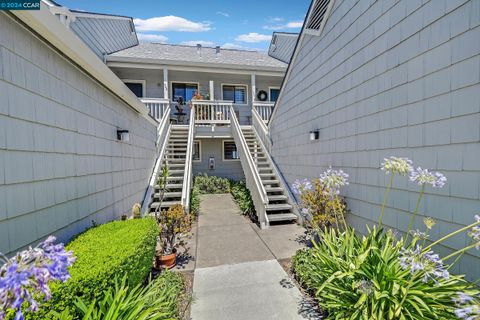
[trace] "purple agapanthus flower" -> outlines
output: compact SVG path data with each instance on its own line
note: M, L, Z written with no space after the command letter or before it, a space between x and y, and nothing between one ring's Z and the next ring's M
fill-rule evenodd
M7 309L14 310L16 313L15 320L20 320L24 319L21 307L25 302L28 306L28 310L34 312L38 311L38 297L43 297L43 301L51 298L51 292L48 284L51 281L66 281L70 276L67 268L72 265L75 260L72 252L65 251L63 244L54 244L55 237L51 236L36 247L19 252L15 256L10 259L4 257L5 263L0 269L0 320L4 320Z
M296 179L292 185L292 191L296 194L300 194L304 191L308 191L312 189L312 184L310 180L308 179L304 179L302 180Z
M480 250L480 226L477 225L477 226L472 227L468 234L473 240L476 244L475 248L478 250ZM476 218L477 223L480 222L480 215L475 215L475 220Z
M428 169L423 169L420 167L418 167L410 172L410 181L417 183L419 185L429 184L436 188L442 188L447 181L446 177L442 173L438 172L429 171Z
M454 312L457 317L461 319L472 320L480 319L480 303L479 299L466 293L461 292L457 292L457 297L452 298L458 308Z
M401 267L405 270L409 269L412 275L418 272L423 272L423 281L426 282L430 279L436 282L438 278L448 279L450 275L439 256L432 251L429 251L425 253L422 252L422 248L418 245L412 249L407 249L403 248L400 252L399 262Z

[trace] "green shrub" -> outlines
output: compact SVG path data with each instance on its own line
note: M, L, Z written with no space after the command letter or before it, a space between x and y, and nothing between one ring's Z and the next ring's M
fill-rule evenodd
M190 213L196 216L198 216L200 209L200 191L198 187L194 184L193 188L192 189L190 200Z
M230 184L228 179L214 176L209 176L206 174L201 174L197 176L196 175L194 183L201 195L202 194L211 194L230 193Z
M167 271L163 273L157 278L144 286L140 284L134 287L129 287L126 281L116 281L115 286L106 290L104 296L90 303L79 299L75 302L81 320L147 320L156 319L161 320L174 319L178 319L180 312L179 308L183 299L184 285L182 277L177 273ZM74 318L67 312L55 315L56 320L71 320Z
M244 181L238 181L230 180L230 190L233 197L236 202L239 206L243 214L247 215L251 217L255 217L255 210L253 201L250 192L247 187Z
M70 269L71 278L63 284L52 283L52 299L47 302L37 314L33 315L33 319L43 319L51 317L47 314L51 309L60 312L66 309L74 310L74 301L79 297L88 302L98 299L110 288L115 285L115 277L128 277L128 286L133 287L143 282L147 277L151 269L153 257L155 253L156 239L158 233L157 224L153 218L144 218L125 221L115 221L92 228L77 237L66 246L66 250L72 250L77 259Z
M378 232L374 229L361 239L351 230L340 232L332 228L321 234L319 242L314 244L313 248L299 251L294 257L292 264L299 282L315 294L321 307L329 313L328 319L455 319L456 304L452 298L459 292L469 293L475 295L479 292L461 276L451 275L447 277L432 277L432 271L427 267L412 274L411 270L401 268L402 247L415 248L417 244L407 245L403 237L397 240L393 232Z

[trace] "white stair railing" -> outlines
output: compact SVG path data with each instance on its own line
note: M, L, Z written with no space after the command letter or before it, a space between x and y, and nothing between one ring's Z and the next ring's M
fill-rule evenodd
M274 106L275 102L253 102L253 107L252 109L257 111L261 118L265 123L268 123L270 119Z
M190 120L188 133L187 148L185 162L185 168L183 184L182 189L182 204L187 212L189 211L190 201L190 194L192 183L192 163L193 147L194 141L193 143L194 135L196 118L195 120L196 109L196 105L192 105L190 112Z
M257 135L263 143L266 148L266 152L270 153L272 148L272 144L268 128L256 109L254 107L252 110L252 125L257 133Z
M287 182L278 168L276 164L270 154L271 150L271 142L269 137L269 133L267 128L261 119L255 119L255 109L253 112L253 126L254 132L259 141L260 146L263 150L267 150L265 154L275 174L278 178L280 183L280 187L285 191L288 198L288 203L293 207L293 212L298 218L300 223L303 219L300 213L296 199L293 194Z
M149 114L156 120L160 122L162 118L166 115L168 116L170 113L170 102L168 99L158 98L141 98L140 100L143 102L148 109L149 110ZM168 113L167 111L168 108Z
M245 175L246 185L250 191L260 225L261 229L268 227L269 223L266 211L266 207L268 204L268 198L267 193L263 184L256 165L250 152L239 123L232 106L231 105L230 114L232 133L239 153L242 166Z
M230 124L230 108L234 103L230 101L221 101L217 100L213 101L207 100L192 100L192 106L196 108L195 119L196 124L203 124L207 125L212 124Z
M157 139L156 143L157 149L157 157L151 177L142 204L141 212L142 214L146 213L150 204L151 197L155 187L158 176L161 171L161 167L162 163L165 153L168 142L170 131L171 126L169 121L169 117L163 117L160 121L157 131ZM170 108L168 105L164 112L170 112Z

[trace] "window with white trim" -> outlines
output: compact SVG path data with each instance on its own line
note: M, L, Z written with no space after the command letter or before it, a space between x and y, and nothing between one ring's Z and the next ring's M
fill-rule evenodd
M227 140L223 141L223 160L236 160L240 159L238 151L236 145L234 141L225 141Z
M197 140L194 140L193 145L193 151L192 160L200 162L201 160L201 141Z
M146 89L146 81L144 80L123 80L124 84L138 97L140 98L145 97Z
M334 0L316 0L313 5L306 24L306 30L314 31L312 32L320 34L324 26L326 20L330 12L333 5Z
M247 87L244 85L222 85L223 100L232 101L236 104L247 104Z

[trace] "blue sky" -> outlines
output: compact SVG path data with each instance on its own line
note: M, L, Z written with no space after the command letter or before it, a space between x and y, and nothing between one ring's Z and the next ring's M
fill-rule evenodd
M199 42L206 46L212 46L219 45L226 48L251 49L267 50L271 35L274 31L295 32L299 31L311 0L243 0L239 1L225 0L204 0L200 1L184 0L135 0L131 1L107 0L58 0L59 3L71 9L75 9L96 12L124 15L133 17L135 22L140 41L159 42L194 45Z

